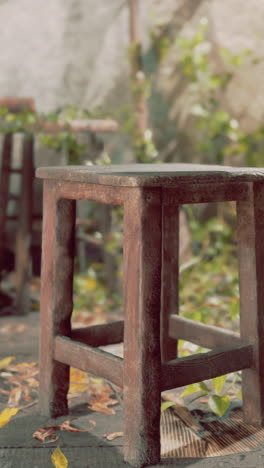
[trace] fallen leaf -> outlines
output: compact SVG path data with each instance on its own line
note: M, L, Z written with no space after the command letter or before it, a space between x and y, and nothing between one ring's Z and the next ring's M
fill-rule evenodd
M103 414L108 415L115 414L115 410L111 408L110 408L105 404L100 402L96 402L90 405L89 403L89 409L93 410L94 411L99 412Z
M16 359L16 357L14 356L10 356L5 358L1 360L0 361L0 370L4 369L9 366L12 361Z
M71 422L77 418L72 418L74 419L66 420L58 425L54 425L46 426L38 430L33 433L33 438L34 438L42 442L49 443L53 442L57 440L59 436L55 433L62 430L70 432L87 432L93 429L96 425L95 421L91 420L89 420L89 421L91 425L89 428L85 429L78 429L78 428L71 425Z
M103 436L107 438L106 439L110 441L114 440L119 437L123 437L124 435L124 433L122 432L114 432L116 433L106 434Z
M87 391L89 383L89 378L86 372L84 372L75 368L70 368L70 383L69 394L81 393L82 392Z
M73 419L69 420L67 420L63 422L60 426L60 430L65 430L71 432L87 432L91 430L96 426L96 422L92 420L89 420L89 422L91 425L89 428L85 429L79 429L76 427L71 425L71 421L73 421Z
M0 428L1 428L8 423L9 423L10 419L15 415L16 415L20 408L5 408L0 414Z
M48 443L55 442L57 439L58 441L58 435L57 435L54 433L58 430L58 426L47 426L38 430L33 433L33 438L34 438L42 442Z
M9 395L8 404L8 405L13 407L17 406L21 398L22 394L22 388L20 387L13 387Z
M57 447L52 454L51 457L52 462L55 468L67 468L68 466L68 460L60 449L61 448Z

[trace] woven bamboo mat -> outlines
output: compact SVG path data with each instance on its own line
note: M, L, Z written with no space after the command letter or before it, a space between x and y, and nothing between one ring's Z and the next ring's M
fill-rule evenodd
M178 417L173 410L169 409L162 413L161 420L161 450L163 458L176 457L184 458L193 457L209 457L227 455L243 452L248 452L264 443L264 428L256 428L243 422L241 407L230 412L228 417L219 419L205 415L199 419L198 425L194 428L187 425Z

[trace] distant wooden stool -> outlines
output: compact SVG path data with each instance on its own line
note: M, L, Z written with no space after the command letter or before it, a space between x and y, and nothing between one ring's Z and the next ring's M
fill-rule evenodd
M264 416L264 312L264 170L215 166L173 164L141 165L39 168L36 176L44 179L44 210L41 303L40 382L40 406L43 414L57 416L67 413L67 394L69 386L69 366L92 372L124 387L124 406L125 460L138 467L156 464L160 459L160 395L162 391L182 386L243 369L243 405L245 421L255 425L262 425ZM180 204L231 201L237 201L241 313L241 335L215 327L197 323L178 316L178 213ZM86 199L108 204L124 205L124 322L119 322L71 331L73 265L74 261L75 200ZM209 352L176 359L176 344L179 337L214 350ZM124 361L96 347L124 340Z
M16 313L21 314L26 314L29 310L29 295L28 286L31 275L31 255L30 250L31 246L32 234L33 204L34 156L34 138L32 133L28 133L23 136L23 145L21 161L21 168L13 168L12 163L13 133L7 133L4 136L0 177L0 246L2 247L5 243L4 239L5 235L7 221L14 218L8 214L8 204L10 200L15 200L17 204L17 215L15 215L16 225L15 268L16 296ZM35 104L33 99L29 98L2 98L0 101L0 106L6 106L11 113L18 113L24 111L30 111L35 112ZM11 174L20 174L20 187L17 194L10 193Z

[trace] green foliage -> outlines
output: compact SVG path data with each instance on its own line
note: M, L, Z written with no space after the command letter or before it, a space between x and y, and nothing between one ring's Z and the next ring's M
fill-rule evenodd
M175 406L175 402L167 401L165 401L161 403L161 412L163 412L167 409L171 407Z
M238 269L236 255L236 245L233 239L233 230L228 222L218 218L213 218L206 222L201 223L196 220L192 212L188 206L188 218L192 236L192 243L193 257L180 267L180 308L182 315L188 318L214 325L227 326L232 322L232 326L238 328L239 304Z
M121 297L110 292L105 281L104 274L101 264L94 264L85 271L85 272L74 275L74 313L78 310L92 311L100 313L101 312L116 312L120 307Z
M30 132L30 127L35 125L37 121L37 116L34 112L26 110L16 113L9 112L6 106L2 106L0 109L0 132L4 134L9 133Z
M206 382L201 382L190 385L183 391L182 396L188 396L193 395L192 402L198 400L202 397L207 397L209 407L211 411L219 417L223 417L226 413L230 407L231 403L231 397L227 394L230 389L237 392L234 386L236 379L236 375L230 385L226 384L227 377L228 376L224 375L211 379L207 386Z
M224 94L233 78L233 72L238 67L251 65L256 65L261 61L248 49L238 54L234 54L226 48L219 49L228 70L219 72L211 59L212 44L207 37L207 20L203 18L198 29L191 38L182 36L178 37L176 41L178 53L178 71L188 80L190 97L193 103L191 113L196 131L191 134L191 138L195 138L195 147L202 161L213 163L222 164L227 160L231 162L239 158L245 161L247 165L263 165L264 143L264 125L260 126L257 130L251 133L247 133L243 130L239 121L222 105Z

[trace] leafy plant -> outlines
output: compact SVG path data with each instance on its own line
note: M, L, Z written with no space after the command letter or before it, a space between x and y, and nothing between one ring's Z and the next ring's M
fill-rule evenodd
M181 396L195 395L192 401L202 398L207 397L208 399L208 405L211 411L219 417L223 417L226 413L230 407L231 403L231 399L228 393L231 389L234 390L237 378L237 374L235 374L231 384L227 384L227 375L223 375L212 379L208 383L202 382L192 384L186 387L184 391Z

